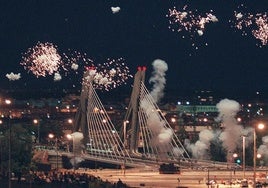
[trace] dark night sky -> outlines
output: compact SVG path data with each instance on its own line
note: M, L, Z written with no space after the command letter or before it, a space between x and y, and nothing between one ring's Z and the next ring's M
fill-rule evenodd
M1 48L0 55L1 69L0 67L1 88L8 87L9 82L5 75L10 72L21 73L22 79L11 84L16 88L23 87L28 88L41 87L53 87L53 78L37 78L26 72L20 64L22 54L39 42L50 42L58 46L59 51L65 51L69 49L76 50L87 54L90 58L100 61L109 58L123 57L133 75L138 65L146 65L150 70L146 73L149 77L151 64L154 59L162 59L168 64L167 79L167 89L178 91L205 89L211 90L228 91L234 95L257 91L268 91L268 64L268 50L267 45L260 48L255 45L260 42L251 35L242 36L241 32L231 27L229 20L234 19L234 12L243 1L247 8L248 12L267 12L268 0L245 1L227 0L194 0L190 1L148 0L38 0L11 1L0 2L0 44ZM183 33L173 32L168 28L168 9L174 6L181 10L184 5L188 5L188 11L197 9L200 14L213 10L213 14L218 18L219 22L207 24L203 37L195 37L195 43L201 45L197 51L191 46L192 42L188 39L182 39ZM111 6L118 6L122 9L114 15L111 10ZM68 87L70 83L62 81L62 83L57 83L59 87ZM204 42L208 42L208 46L204 46Z

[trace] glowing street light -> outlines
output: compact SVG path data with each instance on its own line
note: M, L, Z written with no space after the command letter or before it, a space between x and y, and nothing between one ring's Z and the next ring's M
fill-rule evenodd
M69 119L67 120L69 124L72 124L73 122L73 120L71 119Z
M264 129L265 125L262 123L260 123L256 126L258 127L254 126L253 140L254 142L254 148L253 146L254 151L252 152L254 152L253 157L253 172L254 170L253 179L253 188L256 188L256 162L257 154L256 149L257 151L256 146L256 128L261 129Z
M124 136L123 134L124 138L124 144L123 142L124 151L124 160L123 169L123 173L125 176L125 171L126 167L124 166L126 166L125 162L126 164L126 158L125 157L127 141L126 136L127 136L126 133L127 135L126 131L126 127L129 122L130 121L126 120L123 122L123 132Z
M176 122L176 118L172 117L171 120L172 123L175 123Z
M123 135L124 147L125 147L127 143L126 142L126 127L129 122L128 120L127 120L123 122Z
M58 170L58 140L59 139L55 138L55 142L56 152L56 170ZM51 139L52 139L56 136L55 135L51 133L47 136Z
M50 133L49 133L48 137L51 139L55 138L54 137L54 134Z
M245 153L245 140L246 136L244 135L242 135L242 140L243 154L243 179L245 179L245 158L246 160Z
M68 140L72 140L73 144L73 160L74 166L73 164L73 169L75 172L75 165L76 167L75 158L75 149L74 138L74 134L67 134L66 136Z
M40 141L40 128L39 121L36 119L34 119L33 122L36 126L37 124L38 131L37 138L37 142L39 145Z
M9 188L11 188L11 126L10 122L11 116L10 118L11 114L9 110L8 118L9 117L8 125L9 129L9 140L8 144L9 146L8 159L9 157L8 166L8 171L9 183L8 181ZM11 104L11 100L7 99L5 100L5 104L9 105Z
M237 152L236 154L235 152L233 155L233 158L237 158L238 156Z
M6 98L5 102L8 106L9 105L11 104L11 100L7 99Z

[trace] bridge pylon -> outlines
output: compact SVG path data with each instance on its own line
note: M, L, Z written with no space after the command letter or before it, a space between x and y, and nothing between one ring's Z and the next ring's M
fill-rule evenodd
M135 74L133 87L130 100L126 114L124 120L123 128L122 129L124 141L125 146L129 149L129 153L133 156L141 156L145 159L166 162L164 161L180 162L181 159L189 159L190 157L186 150L171 126L169 124L164 115L156 103L157 102L153 96L154 93L150 92L146 87L144 82L145 80L145 75L146 67L139 67L137 73ZM129 126L125 125L127 121L131 125Z
M134 77L134 82L130 100L129 104L125 117L124 122L127 122L131 117L130 126L131 132L130 137L128 140L127 144L129 148L130 153L137 153L138 151L138 145L140 128L138 118L138 114L140 102L140 97L141 83L145 81L145 75L146 67L138 67L138 70ZM128 133L123 133L126 134Z
M90 90L89 86L88 88L88 83L90 80L86 79L90 77L90 71L89 69L85 71L83 76L81 93L80 95L80 99L75 117L74 126L74 132L78 132L78 131L82 132L84 139L83 137L83 142L86 143L87 143L89 139L88 128L87 113L88 115L87 106L88 98Z

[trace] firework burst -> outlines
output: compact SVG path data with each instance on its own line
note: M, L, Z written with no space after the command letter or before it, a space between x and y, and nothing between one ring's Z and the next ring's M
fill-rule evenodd
M68 52L67 53L63 53L63 60L65 64L65 67L70 71L68 72L74 71L76 75L77 74L81 74L81 70L83 72L85 67L91 66L95 66L93 64L93 59L92 61L89 57L88 58L86 53L80 53L82 52L68 50Z
M29 71L33 73L36 77L44 77L48 75L51 75L58 71L62 64L62 60L61 57L58 52L57 47L51 43L44 43L38 42L33 48L29 48L27 52L23 55L21 65L24 66L24 69Z
M72 87L76 87L76 83L81 83L83 73L87 67L95 67L91 70L91 74L90 78L93 82L93 86L97 89L104 90L108 91L121 85L126 83L126 81L133 75L131 75L128 67L125 63L123 58L115 59L109 59L104 63L95 65L93 61L87 57L87 54L69 50L68 52L61 55L57 52L57 47L51 43L44 43L38 42L33 48L29 48L27 52L24 55L20 64L23 65L26 70L30 71L37 77L45 77L48 75L54 75L54 81L61 81L63 76L72 81L73 82Z
M99 64L94 67L91 67L87 70L91 71L89 73L90 76L85 79L89 80L92 80L93 86L95 89L104 90L108 91L126 83L127 80L133 76L130 73L129 69L126 65L123 58L118 58L120 59L109 59L103 64Z
M234 11L234 15L235 19L228 21L232 23L232 27L233 27L241 31L242 35L242 36L246 36L250 34L252 34L256 39L260 41L260 42L261 43L256 45L260 47L266 45L267 45L268 39L268 20L267 13L259 13L253 14L242 10L240 11ZM241 9L246 8L243 4L238 7L238 9Z
M69 49L65 54L64 52L62 56L62 60L64 63L65 69L64 73L61 74L70 81L73 88L77 87L77 84L81 85L82 76L85 69L85 67L94 66L93 61L88 57L86 53L82 53L77 51L71 50Z
M175 6L173 9L169 9L169 13L166 15L169 20L169 29L174 32L187 32L187 36L183 35L182 38L189 38L192 42L196 36L201 36L204 34L205 30L207 24L213 22L217 22L218 20L216 16L211 13L213 13L212 9L209 13L207 13L206 12L204 16L199 15L197 10L193 11L191 11L187 10L188 6L184 6L182 10L178 10ZM192 46L196 46L195 43L192 43ZM198 47L195 48L198 49Z

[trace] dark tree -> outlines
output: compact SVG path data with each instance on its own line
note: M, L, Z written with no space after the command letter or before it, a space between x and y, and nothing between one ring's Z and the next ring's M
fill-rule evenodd
M10 154L11 162L11 172L12 172L19 177L23 174L28 173L31 165L32 153L32 136L30 132L22 126L19 124L10 124L10 129L6 125L5 129L2 130L2 134L0 138L1 142L0 148L1 148L1 173L7 176L8 175L9 167L9 140L10 142L11 150Z

